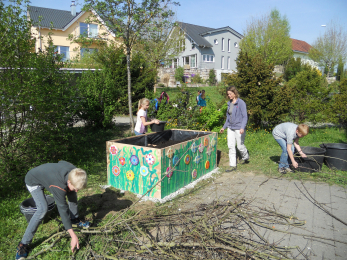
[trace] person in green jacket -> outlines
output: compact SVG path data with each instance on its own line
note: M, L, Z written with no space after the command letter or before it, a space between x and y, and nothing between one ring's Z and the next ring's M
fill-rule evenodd
M77 207L77 192L80 190L85 188L87 184L87 175L85 171L76 167L70 163L65 161L60 161L57 163L47 163L32 169L26 174L25 181L27 188L31 194L35 202L37 210L32 217L20 242L17 248L16 259L26 259L30 250L29 246L34 236L39 225L46 215L48 208L46 197L44 193L44 189L50 191L53 195L60 215L64 226L71 238L71 249L73 253L75 248L79 249L79 243L78 238L72 229L73 225L84 228L89 228L89 222L83 222L79 219ZM66 196L68 200L68 204L66 201Z

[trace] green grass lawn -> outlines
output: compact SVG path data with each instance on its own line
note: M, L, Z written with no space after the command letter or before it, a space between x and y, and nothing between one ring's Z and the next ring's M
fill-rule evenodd
M114 127L107 129L75 128L75 138L71 146L70 152L62 159L69 161L79 167L86 169L88 176L88 188L79 192L79 198L104 192L99 188L99 184L106 184L106 141L130 135L123 129ZM0 234L0 259L15 259L15 249L23 234L27 225L25 218L20 212L19 206L22 201L30 196L24 185L24 173L14 173L10 176L1 175L0 192L0 219L1 223ZM258 129L254 130L248 129L245 144L250 154L250 163L246 165L239 165L238 170L242 172L252 172L256 174L264 174L270 176L279 176L277 163L281 153L281 149L271 134L271 129L265 130ZM308 136L300 139L300 145L318 147L322 142L335 143L347 142L347 135L345 129L333 128L311 129ZM288 174L284 177L299 179L308 179L346 186L347 182L347 172L330 170L324 165L322 172L313 174L305 173L296 173ZM53 220L40 226L34 238L33 244L34 252L30 255L47 247L48 243L42 244L47 238L59 231L63 230L62 226L57 220ZM57 244L53 251L49 251L35 259L71 259L70 238L65 238ZM228 151L226 139L226 133L219 134L218 147L226 160ZM81 250L76 254L75 259L84 259L83 254L84 246L93 240L93 236L80 238ZM93 205L87 205L80 209L89 218L93 218ZM207 93L211 93L211 99L218 99L217 91L213 87L205 89ZM103 248L96 240L93 246ZM58 213L54 212L52 217L59 217Z

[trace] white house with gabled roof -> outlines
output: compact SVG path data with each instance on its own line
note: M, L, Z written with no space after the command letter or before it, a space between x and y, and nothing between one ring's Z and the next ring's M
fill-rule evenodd
M176 68L179 66L186 68L213 69L216 71L217 79L220 82L222 73L231 73L236 70L236 60L239 50L239 43L243 36L229 26L216 29L180 22L177 23L181 30L185 35L185 40L181 44L180 48L181 52L177 58L172 61L169 67Z

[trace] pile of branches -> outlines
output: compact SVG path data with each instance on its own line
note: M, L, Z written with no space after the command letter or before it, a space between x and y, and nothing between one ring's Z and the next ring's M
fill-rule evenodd
M216 202L209 204L201 204L195 210L183 211L173 214L148 213L144 214L140 212L123 214L119 212L111 218L101 227L96 227L85 230L79 230L79 236L84 236L86 245L76 254L74 259L93 259L99 260L112 259L274 259L293 258L292 251L300 252L299 247L282 247L275 243L270 243L265 237L260 234L259 229L269 229L273 231L276 225L276 231L287 233L288 228L292 226L303 226L306 221L301 221L292 216L288 216L266 209L251 205L251 202L247 203L243 200ZM55 244L59 239L56 235L53 240ZM67 236L64 231L61 236Z

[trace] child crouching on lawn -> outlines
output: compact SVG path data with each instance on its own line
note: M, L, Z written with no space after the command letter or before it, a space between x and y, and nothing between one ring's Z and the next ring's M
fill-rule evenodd
M275 139L281 147L282 151L279 164L279 169L278 167L279 172L283 174L289 172L293 172L289 167L289 159L290 159L294 168L298 168L298 164L295 160L293 155L294 153L294 147L295 147L301 156L302 157L307 157L302 151L299 145L299 138L306 136L309 132L309 127L305 124L297 125L293 123L287 122L278 125L274 128L272 134ZM293 147L293 140L295 142Z
M65 161L60 161L57 163L50 163L44 164L32 169L26 174L25 181L27 188L31 194L35 202L37 210L32 217L24 234L24 235L17 248L16 259L26 259L29 252L29 245L31 242L39 225L44 218L48 210L48 207L44 190L45 188L52 193L60 215L65 228L68 232L71 238L71 242L70 244L72 252L73 252L76 246L79 250L79 242L77 237L72 228L73 225L84 228L89 228L89 222L83 222L79 220L77 205L77 191L83 189L87 186L87 175L85 171L76 167L70 163ZM66 196L68 200L68 204L66 201Z

